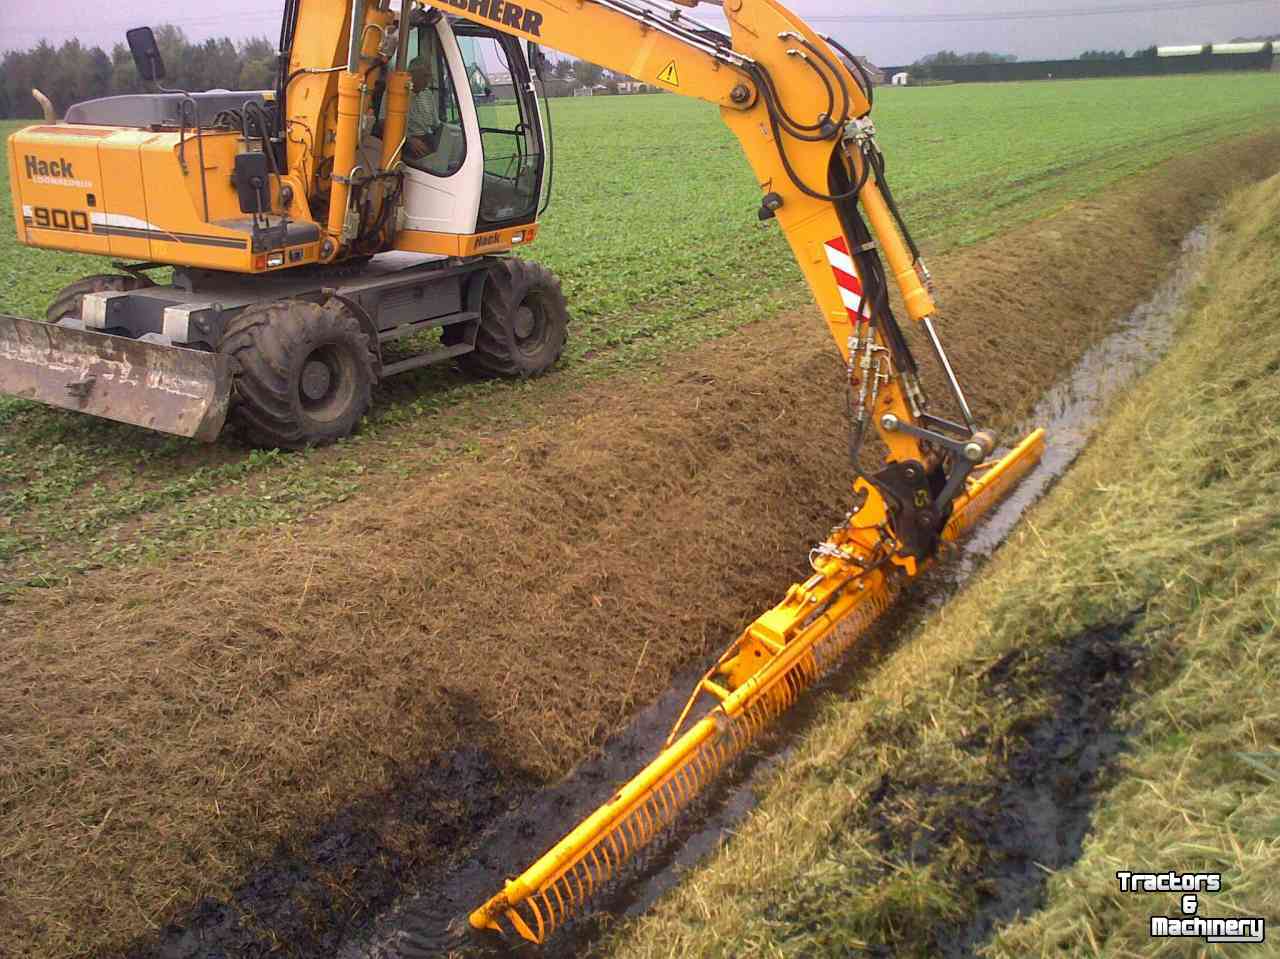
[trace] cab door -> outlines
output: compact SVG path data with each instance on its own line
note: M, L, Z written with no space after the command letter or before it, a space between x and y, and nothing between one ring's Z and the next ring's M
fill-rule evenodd
M410 42L410 72L414 79L402 156L405 171L404 204L407 231L457 235L474 234L484 172L480 132L468 83L457 80L466 77L466 66L448 20L442 17L418 28Z
M441 18L418 28L410 43L410 73L415 77L402 156L405 168L405 229L412 232L463 236L536 222L544 174L544 145L541 120L527 64L518 40L469 21Z
M484 169L476 230L482 232L533 223L537 218L543 184L545 147L537 98L520 40L462 20L455 25L477 115L484 161Z

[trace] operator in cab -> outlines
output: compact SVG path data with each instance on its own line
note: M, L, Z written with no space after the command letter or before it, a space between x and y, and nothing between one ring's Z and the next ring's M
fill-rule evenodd
M439 149L442 125L440 119L438 102L439 86L435 73L434 58L423 55L413 60L409 66L414 92L409 108L407 120L405 155L411 164L425 170L432 170L431 158Z

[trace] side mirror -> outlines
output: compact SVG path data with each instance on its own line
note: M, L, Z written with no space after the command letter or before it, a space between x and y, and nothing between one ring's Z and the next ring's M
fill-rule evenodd
M153 33L150 27L141 27L127 30L126 37L138 73L144 81L157 82L165 78L165 70L164 63Z

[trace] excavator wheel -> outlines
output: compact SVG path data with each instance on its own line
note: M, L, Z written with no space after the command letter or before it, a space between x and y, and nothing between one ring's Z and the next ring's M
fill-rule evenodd
M355 317L335 298L321 305L301 300L276 301L249 306L229 323L219 350L237 359L241 370L235 376L229 417L251 444L265 448L298 449L329 444L352 433L370 407L376 359L373 345Z
M70 284L60 291L46 311L47 322L60 325L80 325L82 301L85 294L100 292L126 292L152 286L153 282L145 276L114 274L90 275Z
M517 378L537 376L551 369L561 356L567 340L568 310L559 280L549 270L536 263L516 258L508 258L495 263L490 269L485 289L474 352L463 355L459 361L465 369L478 376Z

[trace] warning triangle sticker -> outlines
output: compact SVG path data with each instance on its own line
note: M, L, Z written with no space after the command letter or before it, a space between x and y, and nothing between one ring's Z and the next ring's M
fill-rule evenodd
M680 84L677 62L673 59L662 71L658 76L659 81L678 88Z

